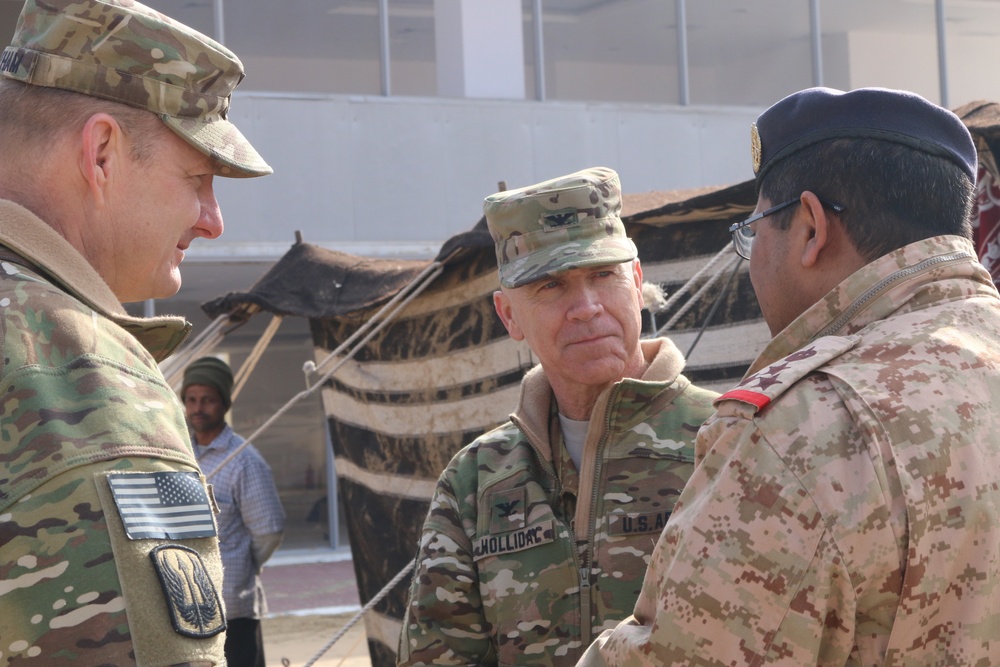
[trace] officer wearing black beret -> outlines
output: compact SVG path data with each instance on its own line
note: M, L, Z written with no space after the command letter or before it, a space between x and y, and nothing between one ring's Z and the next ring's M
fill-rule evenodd
M1000 484L1000 419L991 398L1000 395L1000 295L973 249L970 220L978 161L975 146L964 124L952 113L910 92L873 88L849 91L815 88L793 94L764 111L751 130L752 162L759 198L755 214L731 226L736 251L749 261L750 278L773 338L738 386L715 400L716 412L700 429L697 441L698 463L655 549L633 617L599 637L581 664L636 665L675 664L901 665L994 664L1000 652L1000 599L992 582L1000 581Z

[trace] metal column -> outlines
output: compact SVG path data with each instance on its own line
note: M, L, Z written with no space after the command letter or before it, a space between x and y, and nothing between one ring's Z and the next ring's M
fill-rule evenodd
M813 86L823 86L822 44L820 12L819 0L810 0L811 35L812 57L812 74Z
M539 101L545 101L546 97L545 74L544 39L542 0L534 0L533 5L534 44L535 54L535 98Z
M946 35L945 22L945 13L944 0L936 0L936 17L938 61L939 75L940 105L949 109L949 92L947 66Z
M378 5L380 48L381 92L381 96L391 96L390 63L389 22L389 17L388 0L379 0Z
M689 86L689 72L687 42L685 0L675 0L675 6L677 30L679 104L683 106L688 106L690 101Z
M215 34L214 37L220 44L225 44L224 13L223 0L215 0L214 5Z

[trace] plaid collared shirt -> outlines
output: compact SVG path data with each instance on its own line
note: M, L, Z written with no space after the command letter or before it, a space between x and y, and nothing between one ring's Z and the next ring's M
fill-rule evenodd
M249 445L209 480L220 510L217 520L224 572L223 593L228 618L260 618L267 610L259 573L262 563L254 563L251 547L252 537L283 533L285 515L268 465L253 445ZM212 474L222 461L245 440L228 426L207 446L193 445L204 475Z

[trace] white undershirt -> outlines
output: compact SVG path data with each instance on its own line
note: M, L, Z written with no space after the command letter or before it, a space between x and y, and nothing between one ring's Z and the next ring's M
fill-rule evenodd
M581 469L581 463L582 455L589 425L589 421L583 421L570 419L559 413L559 420L564 442L571 457L578 471Z

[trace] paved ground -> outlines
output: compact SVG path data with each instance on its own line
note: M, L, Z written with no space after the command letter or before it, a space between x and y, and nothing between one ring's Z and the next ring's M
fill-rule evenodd
M268 617L263 620L266 667L304 667L308 664L314 667L371 667L363 622L358 622L329 649L313 662L316 657L353 615L346 614L333 616L321 615Z
M360 608L353 565L348 555L327 553L318 556L306 554L277 555L265 568L262 576L270 612L263 622L267 667L304 667L355 617ZM363 621L358 621L328 650L312 664L316 667L371 667Z
M262 576L270 615L279 615L306 610L323 610L327 613L356 612L360 606L353 563L347 554L339 560L324 562L300 562L282 557L277 557L265 567Z

